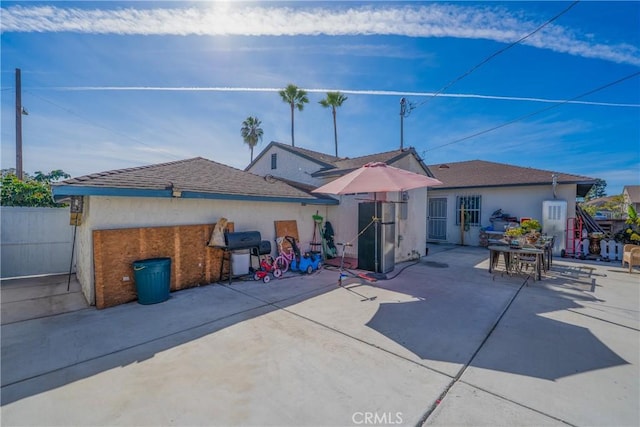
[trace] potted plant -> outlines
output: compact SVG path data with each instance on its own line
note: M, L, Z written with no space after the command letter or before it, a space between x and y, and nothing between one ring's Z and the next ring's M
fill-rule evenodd
M601 250L601 246L600 244L601 240L605 237L605 234L601 232L593 232L589 234L588 235L590 244L589 247L589 253L595 255L596 255L600 254Z
M520 227L512 227L514 228L510 228L505 231L504 236L511 246L514 246L519 247L520 245L519 239L523 236L524 233L522 228Z
M507 229L504 233L505 237L512 238L517 238L523 235L524 231L522 227L515 227Z
M525 234L534 231L541 231L542 228L540 222L534 219L530 219L522 222L521 227L524 231Z
M527 243L534 244L538 241L541 236L540 229L541 231L541 226L540 222L534 219L530 219L522 222L521 227L525 236Z

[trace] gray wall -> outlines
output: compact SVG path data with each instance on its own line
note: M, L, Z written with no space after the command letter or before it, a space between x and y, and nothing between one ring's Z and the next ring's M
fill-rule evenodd
M73 227L69 225L70 221L69 208L46 208L6 207L2 206L0 210L0 250L1 254L0 271L0 277L4 278L57 273L68 273L71 259L73 232Z

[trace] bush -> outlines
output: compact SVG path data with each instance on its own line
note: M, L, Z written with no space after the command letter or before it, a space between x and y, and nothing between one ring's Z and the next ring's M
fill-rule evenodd
M617 242L625 243L631 243L640 245L640 218L637 213L633 206L630 205L628 208L628 218L626 221L626 228L615 235L614 238Z
M66 205L60 203L56 203L53 199L49 182L41 182L31 179L21 181L15 174L9 173L2 178L1 191L1 200L0 205L5 206L44 207L62 207Z

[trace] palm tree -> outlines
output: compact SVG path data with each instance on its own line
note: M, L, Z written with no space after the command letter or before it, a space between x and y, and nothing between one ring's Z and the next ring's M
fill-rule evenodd
M294 138L294 108L296 108L301 112L304 108L304 104L309 102L307 96L307 92L299 88L293 84L289 84L284 90L280 90L279 93L282 98L282 100L290 105L291 113L291 134L292 146L295 147Z
M250 116L242 122L241 135L243 138L245 143L250 146L251 154L251 162L253 162L253 152L254 148L262 139L263 135L263 131L260 127L262 122L256 117Z
M327 92L327 97L318 102L324 107L332 107L333 122L334 128L335 150L335 156L338 157L338 140L337 135L336 112L336 108L341 106L348 98L343 94L339 92Z

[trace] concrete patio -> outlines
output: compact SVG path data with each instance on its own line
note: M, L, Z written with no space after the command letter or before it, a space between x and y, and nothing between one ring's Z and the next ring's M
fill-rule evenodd
M488 251L484 248L431 245L428 256L416 262L398 265L389 278L372 284L351 279L347 290L336 287L338 271L326 269L311 275L295 275L268 283L248 281L210 285L174 293L167 302L146 306L133 303L99 311L58 295L67 285L67 277L52 279L55 298L65 300L53 308L38 300L34 286L22 286L24 282L2 281L2 354L1 423L6 426L23 425L309 425L315 426L372 425L537 425L639 426L640 422L640 271L630 274L617 263L599 263L555 258L553 268L537 283L522 277L488 273Z

